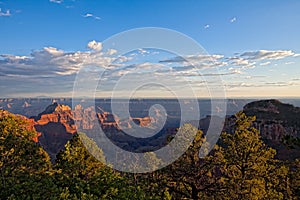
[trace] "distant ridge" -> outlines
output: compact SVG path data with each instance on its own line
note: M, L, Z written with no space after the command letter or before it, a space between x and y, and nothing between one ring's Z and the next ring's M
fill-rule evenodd
M246 104L241 110L248 116L256 116L256 119L253 125L256 129L258 129L263 140L271 147L277 150L277 157L282 160L293 160L300 157L300 146L294 145L286 145L286 139L300 140L300 108L294 106L290 104L282 103L281 101L274 99L264 100L254 101ZM223 131L229 133L233 133L235 129L235 125L236 117L233 115L227 115L224 126ZM205 133L207 132L212 116L208 116L200 120L199 125L200 129Z
M291 104L283 103L280 101L275 99L271 99L269 100L264 100L256 101L249 103L244 106L243 110L246 114L250 116L254 115L259 119L265 119L278 121L282 121L285 125L292 126L296 126L300 127L300 108L292 105Z
M278 158L285 160L292 160L296 158L300 158L300 147L296 145L290 147L284 144L287 138L300 139L300 108L280 101L275 99L270 99L268 100L264 100L256 101L246 104L243 109L246 115L251 116L256 116L256 120L254 124L255 128L259 130L262 137L268 145L276 149Z

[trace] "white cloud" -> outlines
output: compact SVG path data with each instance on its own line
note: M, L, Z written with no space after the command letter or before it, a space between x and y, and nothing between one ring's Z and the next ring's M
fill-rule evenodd
M176 56L176 57L165 60L159 61L162 62L175 62L179 63L188 62L214 62L219 60L223 58L225 56L223 55L215 54L211 55L207 55L199 54L197 55L192 55L180 56Z
M97 51L101 51L102 49L102 43L101 42L97 42L94 40L92 41L90 41L87 45L87 47L93 50Z
M107 54L112 55L118 52L116 51L118 50L113 49L109 49L107 52Z
M250 61L240 57L229 57L228 60L229 61L231 65L238 66L246 66L250 64L249 62Z
M45 46L44 51L52 55L53 56L60 56L64 54L64 51L62 50L58 50L57 48L51 47L46 47Z
M102 19L98 16L93 15L95 14L89 13L84 14L86 15L82 15L82 17L87 18L94 18L96 20L100 20Z
M204 26L204 29L208 29L210 26L211 25L207 24Z
M10 10L2 11L1 7L0 10L0 17L7 17L11 16Z
M160 63L175 64L181 65L183 67L186 69L190 67L194 69L206 69L211 68L222 67L227 66L228 63L224 61L223 62L223 57L225 56L217 54L209 55L197 54L199 55L195 55L179 56L175 57L165 60L160 61ZM183 68L177 68L180 69L185 69Z
M204 79L210 81L219 76L226 76L226 79L233 80L239 80L244 83L235 84L235 81L229 83L229 87L263 87L265 84L267 88L273 84L267 83L258 82L253 85L250 80L262 74L254 75L245 71L249 68L254 67L256 63L264 65L274 59L284 59L286 55L296 54L291 51L284 52L278 51L267 51L272 53L263 52L255 55L255 59L249 55L237 54L232 57L227 57L219 54L207 55L199 54L180 57L179 56L156 62L142 62L134 63L133 55L123 56L117 57L117 50L113 49L102 51L102 43L94 40L87 44L88 48L94 51L74 52L66 52L60 49L53 47L45 47L42 49L34 51L29 55L0 55L0 85L13 86L17 83L21 87L17 90L11 90L11 92L25 92L29 87L32 91L37 84L42 86L37 88L35 92L44 91L51 87L51 90L60 92L68 87L68 92L72 89L75 76L81 67L86 66L94 66L98 69L105 70L105 74L101 77L101 81L103 80L105 90L112 90L115 83L122 77L126 75L131 82L133 88L135 79L141 79L154 76L158 80L167 78L166 82L179 86L182 80L187 80L194 84ZM272 85L284 86L283 82ZM213 69L220 66L219 71ZM59 90L58 84L64 88ZM136 51L148 51L144 49ZM5 93L5 89L0 92Z
M275 51L258 50L258 51L239 53L241 54L236 54L232 57L226 57L223 55L216 54L212 55L189 55L181 57L179 56L164 60L160 61L160 63L165 63L173 65L177 63L183 67L179 67L173 68L173 70L180 71L191 71L191 69L206 69L220 67L224 71L220 74L240 74L249 69L255 68L257 65L261 66L265 66L271 64L270 60L275 60L284 59L291 56L295 55L294 51L288 50L273 50Z
M60 4L64 1L62 0L50 0L50 2Z
M0 73L3 76L24 76L33 77L31 76L40 77L54 77L58 75L72 75L76 73L82 66L89 65L99 66L104 68L110 66L112 69L111 62L115 59L111 56L112 52L116 52L117 51L112 49L109 51L104 53L99 51L91 52L65 52L62 50L52 47L45 47L41 50L34 51L28 56L2 55L0 55ZM98 42L93 42L88 46L96 50L101 50L102 45Z
M260 66L265 66L270 64L272 62L268 61L266 62L260 63Z
M241 69L240 68L236 68L230 67L228 70L235 74L242 74Z
M236 17L234 17L230 19L231 24L232 23L236 21L237 20Z
M260 50L258 51L253 51L245 52L241 54L240 53L240 57L250 60L262 60L267 59L272 60L276 60L291 56L294 56L295 54L293 51L289 50L280 50L272 51L264 50Z
M0 55L0 57L5 58L3 59L11 60L9 61L13 62L23 61L30 58L27 56L18 56L3 54L5 55Z
M163 64L157 63L143 62L145 63L142 63L135 66L138 68L149 69L160 68L164 66Z
M93 17L93 15L89 13L88 13L84 15L82 16L84 17Z

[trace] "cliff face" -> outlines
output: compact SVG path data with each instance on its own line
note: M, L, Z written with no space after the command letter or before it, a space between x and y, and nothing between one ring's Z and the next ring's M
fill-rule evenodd
M30 119L35 121L34 129L41 133L40 138L39 136L38 141L48 153L53 162L56 156L59 151L63 149L68 140L72 139L72 134L76 133L76 128L73 120L72 113L71 109L67 106L62 105L55 103L46 108L45 110L36 117L33 117Z
M277 100L263 100L259 101L256 101L249 103L244 106L243 111L247 116L256 116L256 120L254 122L252 126L259 130L262 139L271 147L277 150L277 158L284 160L293 160L300 157L300 147L295 144L292 148L286 145L286 138L293 138L300 139L300 108L289 104L285 104ZM223 131L229 133L233 133L236 119L234 116L228 116L225 121ZM207 132L211 120L211 116L207 116L207 117L200 120L199 125L200 129L205 133Z
M300 108L296 107L292 105L282 103L277 100L265 100L261 101L258 101L250 103L244 106L244 111L246 115L251 116L256 116L256 120L253 126L258 129L264 139L271 140L272 142L279 143L287 136L300 137Z
M262 100L249 103L244 106L243 111L247 116L256 116L256 119L253 125L256 129L258 129L263 140L271 147L277 150L277 158L284 160L292 160L296 158L300 158L300 147L296 146L291 148L284 144L287 137L296 138L300 139L300 108L289 104L284 104L277 100ZM235 119L233 116L227 118L224 128L224 131L229 132L235 131L233 127Z
M65 127L66 131L67 132L72 134L76 133L76 128L74 123L72 111L70 107L63 105L57 104L59 103L55 103L47 107L45 111L41 113L36 117L34 117L35 120L38 125L41 126L46 125L51 122L53 123L57 123L61 124Z
M133 128L133 123L141 127L152 127L156 121L152 117L136 118L120 119L112 114L108 112L103 111L102 109L98 109L97 112L91 107L84 108L83 109L81 105L77 105L74 110L67 106L58 104L59 103L54 103L49 106L41 113L37 116L30 119L34 125L34 127L40 134L38 141L44 148L49 154L53 162L55 159L55 157L59 151L63 149L68 140L79 130L86 132L92 131L93 133L96 124L100 124L103 131L109 136L113 137L118 144L119 139L128 143L133 142L126 136L124 140L124 134L121 130Z
M95 110L90 107L84 108L79 104L72 111L70 107L54 102L35 117L28 119L29 129L35 129L39 132L38 136L34 138L34 141L39 142L49 154L53 162L57 153L64 148L67 141L79 130L87 133L93 130L98 123L105 133L114 143L127 150L139 152L155 150L163 146L168 135L176 134L176 123L166 123L161 131L157 129L160 125L162 119L159 113L152 117L132 117L121 119L117 116L105 111L98 106ZM283 140L288 136L300 139L300 108L287 104L282 103L276 100L264 100L249 103L244 106L243 111L249 116L256 115L256 120L253 125L259 130L263 140L270 146L276 149L280 159L289 159L300 158L300 149L297 147L292 149L283 144ZM133 126L138 126L145 129L140 130L138 134L143 134L150 130L154 130L157 134L149 139L138 139L126 134L127 130L132 131ZM228 117L225 122L224 131L231 132L235 121L234 117ZM200 128L206 133L210 121L210 116L200 120ZM29 106L35 106L31 101L31 105L24 104L24 107Z
M256 115L256 120L253 126L258 129L262 137L268 145L276 149L278 158L283 159L291 160L296 158L300 158L300 146L295 146L291 148L284 144L286 137L300 139L300 108L289 104L284 104L277 100L264 100L250 103L244 106L244 112L248 115Z

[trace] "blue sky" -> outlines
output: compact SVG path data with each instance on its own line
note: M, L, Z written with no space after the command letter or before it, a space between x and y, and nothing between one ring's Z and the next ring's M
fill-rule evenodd
M224 63L218 66L221 74L233 74L222 76L228 97L267 97L271 96L286 97L299 97L300 81L300 38L300 1L294 0L282 1L278 0L268 1L209 1L189 0L185 1L167 0L161 1L157 0L145 1L133 0L129 1L113 0L106 1L70 0L10 1L0 0L0 48L0 96L37 96L41 95L66 96L71 95L73 83L77 72L82 63L76 63L77 67L71 66L70 56L73 62L83 62L81 58L92 52L100 52L95 47L103 41L113 35L130 29L144 27L161 27L176 30L192 38L202 45L210 55L220 55L212 58L214 62ZM147 64L161 64L161 59L167 59L164 53L163 56L151 58L139 55L123 65L134 65L136 69ZM162 95L152 88L140 95L150 94L149 96ZM172 62L167 66L157 65L158 68L167 68L179 62ZM90 41L95 41L94 46L87 47ZM125 71L124 66L114 70ZM183 68L187 67L184 63L180 63ZM170 59L177 56L169 54ZM179 74L175 74L169 73L171 77ZM59 83L60 87L54 85Z

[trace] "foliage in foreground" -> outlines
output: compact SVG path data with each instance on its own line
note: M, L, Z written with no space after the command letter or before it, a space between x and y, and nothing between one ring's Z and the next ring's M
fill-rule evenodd
M255 118L247 117L243 112L236 115L235 133L223 133L219 145L214 148L210 155L203 159L198 157L200 147L206 144L205 137L192 125L186 124L182 128L188 135L190 131L197 131L197 135L188 150L176 161L163 169L147 174L133 174L119 173L104 165L105 159L100 148L93 148L93 155L98 155L97 160L86 150L80 138L85 135L76 135L66 145L64 151L60 152L54 165L51 164L49 157L42 147L32 141L37 132L28 129L26 122L22 118L0 110L0 199L297 199L300 195L300 164L299 160L289 163L285 163L275 159L276 151L265 145L261 139L258 131L251 126ZM158 159L155 154L147 154L150 163L156 166ZM93 140L84 137L85 145L96 146Z

